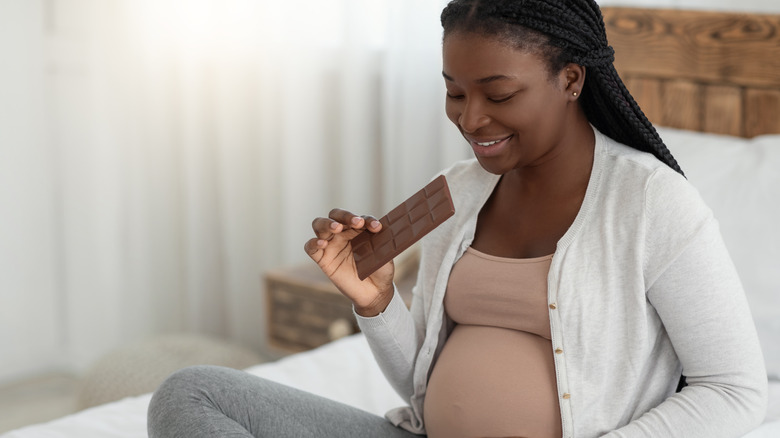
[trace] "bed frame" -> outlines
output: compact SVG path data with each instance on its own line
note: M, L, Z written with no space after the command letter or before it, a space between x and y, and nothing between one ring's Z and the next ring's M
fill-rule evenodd
M627 87L650 120L656 125L750 138L758 135L780 133L780 15L632 8L604 7L603 12L609 42L615 50L615 65Z

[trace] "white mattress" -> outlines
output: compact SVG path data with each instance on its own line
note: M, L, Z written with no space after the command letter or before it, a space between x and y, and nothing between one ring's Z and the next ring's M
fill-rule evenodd
M248 368L248 372L327 397L382 415L389 409L403 404L382 375L372 356L363 336L359 334L332 343L318 349L294 355L275 362ZM146 410L151 394L122 400L86 410L48 423L31 426L4 434L2 438L47 438L68 437L91 438L146 438ZM745 436L745 438L780 438L780 382L770 382L770 403L765 423L758 429Z

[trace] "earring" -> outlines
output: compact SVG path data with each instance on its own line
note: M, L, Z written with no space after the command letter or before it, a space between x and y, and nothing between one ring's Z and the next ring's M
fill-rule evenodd
M578 96L578 93L576 92L571 93L574 95L572 96L576 96L574 97Z

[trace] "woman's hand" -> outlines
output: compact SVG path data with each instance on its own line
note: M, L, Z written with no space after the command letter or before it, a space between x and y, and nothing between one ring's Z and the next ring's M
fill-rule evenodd
M393 284L394 266L392 261L386 264L363 281L359 279L354 260L351 240L366 228L371 232L375 233L381 230L382 226L380 222L371 216L358 216L342 209L333 209L327 218L315 218L311 225L316 236L305 243L304 249L341 292L353 302L356 311L359 315L368 317L377 315L385 309L393 297Z

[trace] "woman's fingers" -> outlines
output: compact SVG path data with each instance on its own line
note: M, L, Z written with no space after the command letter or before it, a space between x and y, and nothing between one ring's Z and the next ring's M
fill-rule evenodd
M381 229L381 224L376 218L370 215L362 215L364 216L357 215L345 210L336 208L329 213L329 218L336 222L341 224L345 227L348 227L353 229L360 230L367 228L371 231L375 232Z
M331 210L328 216L330 219L342 225L346 228L358 229L362 229L365 225L365 219L362 217L345 210L336 208Z
M305 243L304 247L304 251L313 259L318 260L319 258L317 255L319 252L327 246L327 241L320 239L316 238L312 238Z
M330 242L338 235L342 235L345 240L351 240L364 229L368 230L375 233L381 230L382 226L380 222L374 217L370 215L359 216L342 209L332 209L328 218L317 217L312 222L312 228L316 237L307 241L304 246L305 252L311 257L316 260L321 259L322 255L317 256L318 252L327 248ZM346 231L353 231L348 233L343 233Z
M320 239L330 241L335 235L347 230L352 230L361 231L366 228L372 232L378 232L381 228L381 223L375 218L369 215L359 216L345 210L339 209L332 209L328 218L319 217L314 219L312 223L312 228L316 236Z
M344 225L331 219L318 217L313 220L312 224L312 228L317 238L324 240L330 240L337 233L339 233L345 229Z
M382 226L379 220L369 215L367 215L362 217L365 225L368 230L375 233L381 230Z

